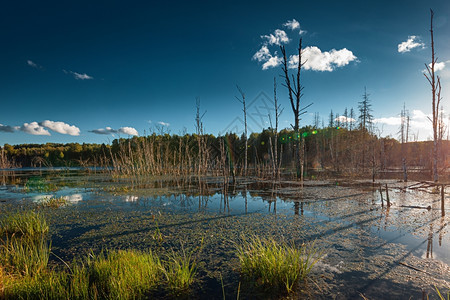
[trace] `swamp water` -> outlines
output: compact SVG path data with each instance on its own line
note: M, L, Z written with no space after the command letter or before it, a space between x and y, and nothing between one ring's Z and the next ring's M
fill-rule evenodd
M235 185L227 185L225 191L221 178L204 178L200 184L193 178L187 181L160 178L132 187L127 180L113 180L106 175L75 170L58 171L18 170L2 173L0 191L0 217L15 210L39 207L50 224L52 251L65 262L92 252L97 253L104 249L149 249L162 254L175 250L193 251L199 269L190 298L223 299L223 289L227 298L235 299L238 292L241 298L264 298L240 280L236 244L245 236L257 235L297 244L314 241L316 246L323 251L324 257L314 268L310 282L299 287L302 291L294 296L298 298L353 299L421 299L425 292L432 299L437 297L434 286L446 293L450 287L450 235L448 231L449 209L446 217L441 217L440 195L418 190L403 189L406 184L388 181L392 207L382 206L379 191L362 182L309 181L302 190L296 182L284 182L275 189L271 182L259 180L241 180ZM68 204L58 208L43 208L38 205L48 197L63 197ZM53 266L63 267L60 259L51 256ZM36 187L26 189L33 181ZM450 206L447 191L446 208ZM431 206L431 210L417 208Z

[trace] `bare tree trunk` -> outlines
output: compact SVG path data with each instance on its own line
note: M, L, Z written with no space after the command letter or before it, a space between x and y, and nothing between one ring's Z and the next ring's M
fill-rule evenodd
M292 82L289 76L288 67L288 62L284 45L280 47L283 56L282 69L284 73L285 85L288 90L289 98L291 105L292 110L294 114L294 125L292 126L294 130L294 150L295 162L297 174L297 178L301 178L301 168L300 145L299 127L300 105L300 100L303 95L302 92L303 88L301 85L300 77L301 75L301 69L304 63L302 63L302 40L300 37L298 52L298 62L297 73L296 77L292 76Z
M246 106L245 95L242 90L238 85L237 88L240 93L242 99L237 98L237 100L243 104L244 122L244 138L245 142L244 159L244 176L247 176L247 172L248 154L248 147L247 128L247 115Z
M430 8L431 18L431 23L430 27L431 41L432 59L430 65L425 64L428 74L424 74L431 86L432 94L432 114L433 136L432 168L432 177L435 182L439 181L438 180L438 148L439 144L438 137L438 128L439 108L441 97L441 88L440 77L435 75L435 65L437 61L437 58L435 58L434 41L433 28L433 22L434 12Z

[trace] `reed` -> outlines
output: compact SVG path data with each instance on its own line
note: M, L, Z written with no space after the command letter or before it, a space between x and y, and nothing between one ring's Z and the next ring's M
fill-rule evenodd
M34 211L30 210L31 211L19 212L8 215L0 220L0 236L18 236L39 237L48 233L49 227L43 215Z
M40 273L47 268L51 247L47 240L46 236L36 237L23 236L21 237L15 237L7 238L2 241L2 245L0 247L0 263L8 273L13 274L32 277Z
M129 299L142 298L147 293L156 287L161 277L161 264L159 258L150 251L146 252L142 252L131 250L120 250L118 251L108 251L106 254L102 253L98 256L90 255L83 266L85 266L77 269L72 282L72 288L74 296L86 294L86 281L83 280L85 273L89 279L89 293L90 297L98 297L104 299Z
M68 205L69 201L66 198L62 197L47 197L49 198L44 198L40 204L42 207L57 208Z
M236 246L239 260L241 273L248 281L253 282L256 286L267 290L291 293L298 282L307 278L311 271L314 264L320 260L322 255L315 247L314 243L297 247L293 244L279 243L270 238L262 238L255 236L245 239Z
M166 280L167 285L170 291L178 295L188 292L189 289L194 281L197 270L197 266L195 261L193 258L193 254L194 250L187 253L183 247L180 252L176 253L176 252L172 250L172 253L168 256L168 260L164 262L162 270Z

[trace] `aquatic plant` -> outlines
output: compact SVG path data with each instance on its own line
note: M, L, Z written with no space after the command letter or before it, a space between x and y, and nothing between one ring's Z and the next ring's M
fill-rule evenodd
M62 197L48 197L43 199L40 205L43 207L58 208L62 206L68 205L69 201L66 198Z
M195 259L193 259L193 254L195 249L187 253L183 246L180 252L175 252L172 248L172 252L168 256L168 260L164 262L162 270L167 282L168 287L172 293L179 294L187 292L190 287L194 281L195 276L197 272L197 267Z
M295 285L298 281L306 279L315 263L319 261L322 256L313 243L309 245L304 244L297 248L294 244L280 243L271 238L261 238L257 236L243 239L236 247L240 265L240 270L245 279L252 282L257 286L267 290L270 289L289 293L293 291Z
M120 250L118 251L109 251L95 256L91 254L85 263L86 272L82 268L78 270L77 275L87 273L89 280L89 287L90 297L95 295L100 298L111 299L132 299L141 297L152 289L156 287L160 277L161 264L159 258L150 251L145 252L141 252L133 250ZM86 290L81 277L77 276L79 284L71 286L83 291Z
M450 291L448 291L446 297L444 297L446 296L442 294L439 289L435 286L435 289L438 296L440 300L450 300Z
M24 191L27 192L50 192L55 191L58 189L56 185L52 183L47 182L44 178L40 177L30 177L27 181L24 186Z
M30 210L31 211L18 212L8 215L2 219L0 219L0 236L18 236L39 237L43 235L48 233L49 227L43 215L34 211Z
M45 236L38 237L21 236L23 237L13 237L4 239L0 247L0 263L8 273L32 277L46 269L48 263L50 252L50 246Z

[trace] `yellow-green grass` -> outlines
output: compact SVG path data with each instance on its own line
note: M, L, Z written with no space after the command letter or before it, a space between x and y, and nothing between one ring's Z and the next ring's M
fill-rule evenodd
M177 253L172 250L172 252L167 258L162 268L168 287L172 293L179 294L187 292L194 281L197 270L196 263L193 257L193 251L187 253L184 249Z
M49 227L43 215L34 211L30 210L31 211L22 211L10 214L0 220L0 237L4 238L14 236L27 236L31 238L35 237L39 237L48 233Z
M261 238L257 236L253 236L247 239L244 238L237 246L237 253L239 260L241 273L245 279L255 284L257 287L274 292L285 292L289 293L293 291L296 284L301 280L305 280L311 271L313 266L321 259L321 255L315 247L314 243L308 245L304 244L297 248L294 244L280 243L271 238Z
M69 202L66 198L62 197L47 197L49 198L44 198L41 203L41 206L44 207L56 208L67 205Z

